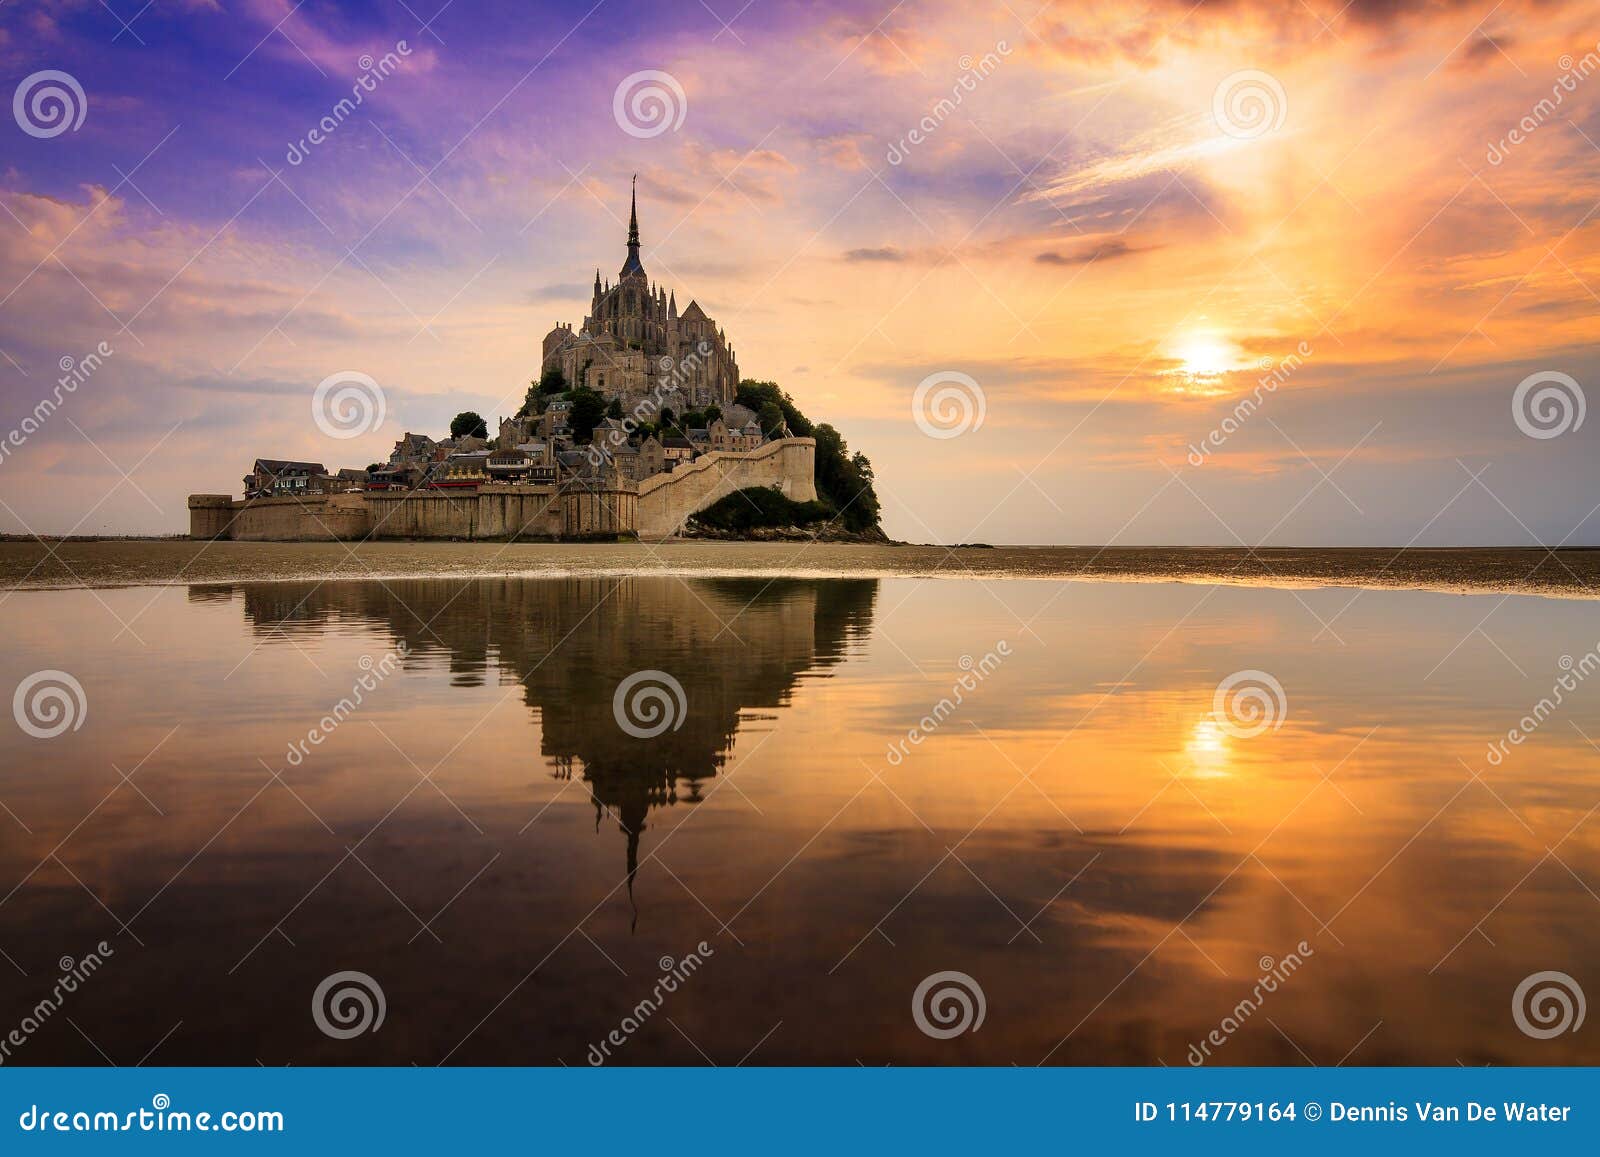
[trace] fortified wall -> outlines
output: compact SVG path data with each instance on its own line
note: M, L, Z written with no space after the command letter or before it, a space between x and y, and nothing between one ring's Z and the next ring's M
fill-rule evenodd
M815 500L815 440L808 437L771 441L749 452L712 452L637 484L618 479L602 485L579 479L560 486L485 485L471 493L377 491L236 500L227 495L190 495L191 538L248 541L349 541L367 539L428 539L473 540L614 538L625 534L658 539L680 531L689 517L736 490L757 486L774 487L795 501Z
M642 538L660 538L679 532L689 517L736 490L759 486L776 488L796 503L815 500L815 440L811 438L789 438L769 442L750 452L708 452L668 473L656 474L638 484L636 530Z

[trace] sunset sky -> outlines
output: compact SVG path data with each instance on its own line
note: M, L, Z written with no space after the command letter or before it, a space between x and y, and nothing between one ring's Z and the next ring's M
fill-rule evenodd
M54 392L64 359L114 351L49 417L0 456L0 532L183 532L187 493L235 491L255 455L365 466L408 429L440 436L457 410L504 416L517 408L551 326L582 321L596 267L613 280L623 259L629 177L637 172L645 270L724 325L746 377L775 380L874 461L889 534L914 541L1023 543L1600 544L1600 417L1577 409L1600 385L1600 15L1594 5L1551 0L1151 3L714 0L673 4L279 0L11 0L0 8L0 78L8 95L44 69L67 73L85 93L83 123L53 136L24 132L25 103L0 126L0 442ZM330 439L310 419L316 383L346 369L372 375L387 399L384 425L356 440ZM967 375L984 420L958 437L929 437L912 412L918 384L938 372ZM644 70L667 74L671 125L622 124L618 87ZM387 53L398 63L318 145L307 136ZM1193 453L1273 369L1277 388L1205 454ZM1572 407L1541 430L1526 411L1543 388Z

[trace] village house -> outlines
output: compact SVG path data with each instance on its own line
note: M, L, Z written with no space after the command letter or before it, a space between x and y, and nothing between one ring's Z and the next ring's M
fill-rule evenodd
M488 461L492 452L486 449L481 449L451 454L431 472L427 484L432 489L475 489L492 479L488 469Z
M697 455L696 449L689 439L676 436L669 436L661 440L665 468L669 470L682 463L692 461Z
M392 465L382 466L368 473L367 489L379 491L393 489L409 490L414 489L420 484L424 474L423 468L418 465Z
M323 492L322 480L327 477L326 467L320 463L257 458L254 462L250 472L243 478L246 497L279 496Z
M407 432L395 444L389 458L390 466L420 466L432 460L436 444L435 440L426 435Z
M759 425L752 416L742 428L731 427L720 418L710 423L708 430L711 451L742 452L759 448L765 440Z

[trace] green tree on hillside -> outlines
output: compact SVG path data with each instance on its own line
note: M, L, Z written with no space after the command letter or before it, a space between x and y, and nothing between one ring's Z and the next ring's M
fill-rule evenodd
M779 436L784 427L784 416L779 406L770 401L765 401L759 408L757 419L764 434L770 438Z
M773 382L747 379L741 382L736 393L736 402L759 414L764 404L769 402L778 408L792 435L802 437L813 436L813 424L800 412L789 395Z
M774 382L747 380L741 382L736 395L737 403L757 412L763 431L770 434L781 423L786 424L791 435L816 438L816 484L820 500L830 507L840 527L856 532L877 528L881 514L881 505L873 485L875 476L869 459L862 453L852 454L842 436L830 425L813 425L796 407L791 397Z
M863 453L851 455L842 436L829 423L815 427L813 434L817 442L816 459L816 480L818 489L837 510L839 524L850 531L863 531L877 526L882 509L873 485L874 476L870 462Z
M567 392L565 397L572 403L568 418L574 441L581 444L591 441L594 428L605 417L606 401L602 395L586 387L580 387Z
M760 527L794 527L814 525L828 521L834 512L821 501L794 502L774 488L759 486L738 490L692 516L692 522L698 526L719 530L744 531Z
M470 436L486 438L488 434L486 421L474 411L465 411L455 415L450 424L450 437L455 438Z
M566 392L568 385L560 367L552 367L543 372L539 378L531 380L523 402L515 417L523 417L540 412L543 397Z

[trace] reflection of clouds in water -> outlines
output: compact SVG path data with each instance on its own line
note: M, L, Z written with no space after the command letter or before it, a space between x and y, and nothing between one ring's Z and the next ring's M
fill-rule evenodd
M151 947L104 977L108 1014L86 1006L83 1026L114 1055L139 1055L183 1016L189 995L163 994L175 958L220 1018L173 1034L165 1060L316 1059L278 1027L272 992L294 992L281 1020L304 1025L304 1001L355 927L387 963L381 979L409 1032L360 1037L375 1060L435 1062L575 924L634 977L701 937L716 937L718 984L674 1007L674 1018L712 1056L739 1055L782 1017L762 1060L1033 1063L1071 1033L1051 1062L1180 1063L1187 1044L1235 1004L1258 959L1307 938L1319 961L1271 1014L1319 1062L1336 1062L1380 1016L1385 1024L1351 1061L1581 1060L1587 1034L1531 1043L1510 1024L1505 997L1519 977L1600 951L1584 888L1554 860L1528 873L1593 803L1592 753L1569 728L1547 727L1489 780L1530 833L1457 764L1524 681L1471 629L1498 600L1369 591L1338 624L1344 645L1325 638L1293 594L1165 586L997 586L1041 636L1025 636L992 595L971 582L744 583L663 579L459 583L249 587L164 594L148 614L151 651L93 630L93 602L77 591L28 596L87 611L52 617L89 691L123 675L127 699L101 697L105 722L46 746L29 781L0 768L0 793L39 831L65 831L106 793L83 752L130 767L161 738L156 712L182 701L188 723L136 776L168 816L123 789L67 845L62 857L121 916L138 910L261 785L258 750L280 750L289 722L320 714L358 656L404 640L409 664L290 780L337 834L329 836L286 791L269 788L136 923ZM582 937L573 937L454 1060L553 1064L614 1023L638 997ZM915 757L874 784L862 767L947 684L956 658L1016 637L1015 655ZM905 1015L906 996L925 975L952 967L980 978L989 1003L983 1032L959 1037L960 1056L936 1056ZM90 943L107 917L69 877L47 866L0 911L0 943L28 945L41 927ZM1294 689L1295 712L1282 731L1235 743L1210 726L1216 680L1245 665L1272 670ZM1512 599L1486 624L1497 643L1530 672L1591 630L1584 605ZM228 971L418 779L368 720L401 746L483 830L424 785L362 847L373 872L425 918L449 904L435 945L370 875L350 864L333 876L236 974ZM644 667L674 672L689 705L682 729L645 742L624 734L611 716L617 681ZM1258 1021L1229 1042L1226 1063L1299 1062L1270 1026ZM629 1043L639 1061L700 1061L669 1026ZM1558 850L1584 879L1600 874L1600 830L1582 826ZM0 868L19 880L50 847L18 837ZM38 1055L76 1061L83 1042L69 1031ZM1600 701L1574 697L1571 717L1592 734ZM1465 934L1526 876L1484 927L1495 944ZM623 887L632 877L640 896L637 926ZM125 592L130 615L150 594ZM23 652L41 646L19 622Z
M882 627L925 673L892 666L857 713L862 723L892 735L923 710L957 656L1005 633L1019 635L1016 658L963 707L963 717L990 735L1015 740L1072 732L1067 744L1078 745L1098 733L1119 747L1131 732L1165 731L1175 737L1166 750L1184 752L1195 718L1212 714L1217 683L1244 665L1268 670L1293 695L1280 731L1261 734L1239 758L1255 759L1326 740L1334 761L1375 724L1402 719L1411 732L1429 731L1453 746L1462 737L1469 761L1481 762L1482 740L1499 736L1531 701L1517 671L1548 671L1578 640L1593 637L1593 602L1414 591L1239 588L1176 584L1076 583L1036 599L1028 584L1007 584L1004 598L1032 628L1024 633L999 602L967 601L958 582L928 583L900 605ZM1592 735L1600 725L1600 694L1573 698L1569 716ZM1545 740L1556 748L1584 744L1571 727ZM949 728L938 742L957 743L959 729Z

